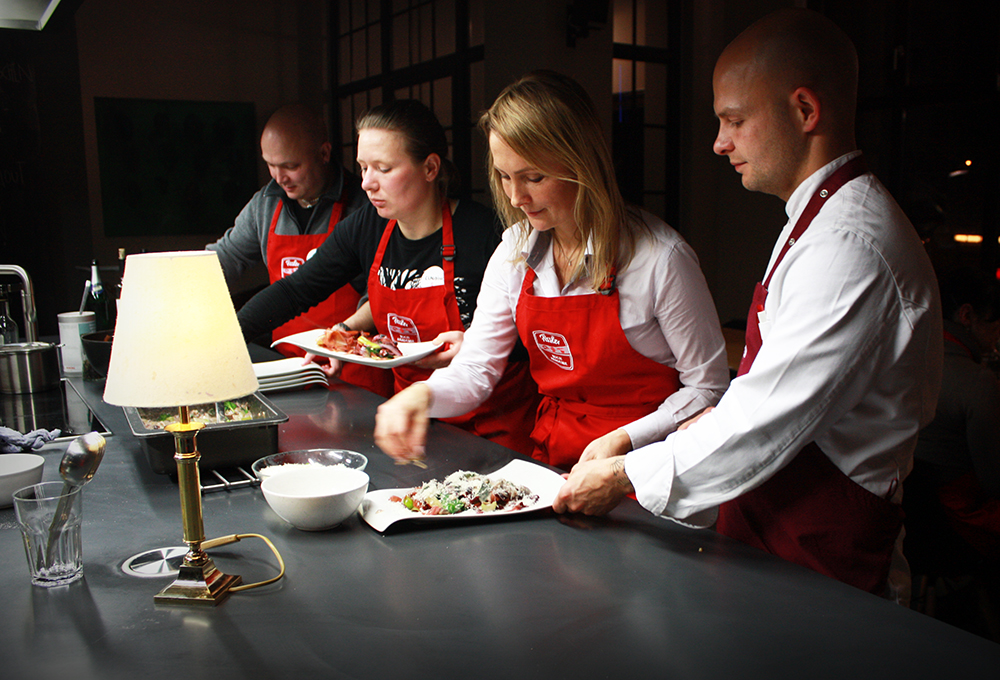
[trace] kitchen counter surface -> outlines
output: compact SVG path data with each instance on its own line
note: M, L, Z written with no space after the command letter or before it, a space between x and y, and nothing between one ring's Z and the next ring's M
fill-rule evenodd
M73 382L111 432L104 462L83 495L84 579L69 586L48 590L31 586L13 509L0 510L0 671L5 678L335 678L768 678L995 678L1000 667L1000 646L712 533L688 529L654 517L629 499L607 517L559 516L549 510L508 518L396 524L381 535L355 516L336 529L317 533L298 531L273 514L256 486L203 495L206 537L259 532L274 541L287 564L287 577L276 584L235 594L215 609L156 605L152 599L171 577L137 578L121 570L125 559L152 548L182 545L178 488L169 476L153 474L120 409L101 402L103 383ZM434 423L428 443L430 469L395 465L375 447L371 435L378 396L339 383L333 388L268 395L290 418L279 426L279 449L346 448L368 455L372 488L406 487L460 469L490 472L509 462L516 454L444 424ZM276 573L276 561L262 541L248 539L210 551L219 568L253 583ZM45 480L56 480L65 442L46 446Z

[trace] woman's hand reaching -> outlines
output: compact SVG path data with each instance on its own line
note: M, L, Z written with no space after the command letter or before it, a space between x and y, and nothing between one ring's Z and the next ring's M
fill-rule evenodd
M426 438L429 421L428 413L432 402L432 392L424 382L414 384L398 393L377 408L374 435L376 444L387 454L398 462L411 462L424 459Z

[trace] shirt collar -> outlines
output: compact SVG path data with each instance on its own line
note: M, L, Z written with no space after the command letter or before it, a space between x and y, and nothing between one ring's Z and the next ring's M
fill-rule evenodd
M553 259L551 246L552 235L551 231L540 232L533 229L525 221L518 224L514 228L526 228L530 230L521 254L528 266L537 271L538 267L547 262L549 266L553 266ZM584 254L585 260L588 264L593 254L593 244L592 239L588 238Z
M794 190L786 204L786 212L791 222L795 222L798 217L804 210L808 202L819 185L838 169L852 159L860 155L861 150L855 150L832 161L815 172L807 178Z
M332 199L334 202L340 199L343 191L344 181L344 172L338 171L340 166L331 165L331 172L335 173L327 189L321 196L321 200L328 198ZM270 196L276 196L282 199L288 197L278 183L272 178L264 188L264 194Z

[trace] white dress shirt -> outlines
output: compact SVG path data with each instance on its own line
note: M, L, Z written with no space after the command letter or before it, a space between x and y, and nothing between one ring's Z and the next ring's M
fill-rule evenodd
M662 439L687 418L716 403L728 384L729 377L724 342L714 304L693 251L677 232L656 217L642 211L641 216L652 232L639 240L632 262L616 276L620 302L619 319L629 344L640 354L678 370L681 388L665 400L656 411L624 427L636 448ZM427 382L433 393L432 417L448 417L462 414L477 406L488 396L501 375L507 357L517 338L515 311L528 265L535 271L534 295L544 297L595 294L587 275L560 288L555 270L549 232L530 232L523 252L518 245L518 230L529 228L524 222L507 230L486 269L474 317L460 350L448 368L436 370ZM606 356L607 370L614 370L615 358Z
M932 419L941 379L941 317L934 272L915 230L884 187L869 173L844 185L825 205L774 272L764 308L770 329L749 372L735 380L716 408L691 427L626 455L625 469L641 504L652 512L704 527L714 522L719 505L763 483L812 440L851 479L878 496L899 502L901 482L910 469L918 430ZM786 207L789 220L775 246L768 271L817 186L858 151L831 162L804 181L791 196Z

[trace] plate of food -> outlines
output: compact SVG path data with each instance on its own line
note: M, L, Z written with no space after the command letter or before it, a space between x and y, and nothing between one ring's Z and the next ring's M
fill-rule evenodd
M381 532L398 521L411 520L423 520L434 522L500 517L537 511L551 507L557 492L565 480L559 473L532 462L521 460L513 460L501 469L488 474L459 470L440 480L433 479L417 487L373 490L367 493L360 508L360 514L366 523Z
M343 331L336 328L305 331L273 341L272 347L282 343L292 344L315 355L338 359L342 361L384 368L390 368L414 362L431 354L441 347L440 343L430 342L408 343L394 343L387 336L355 331Z

